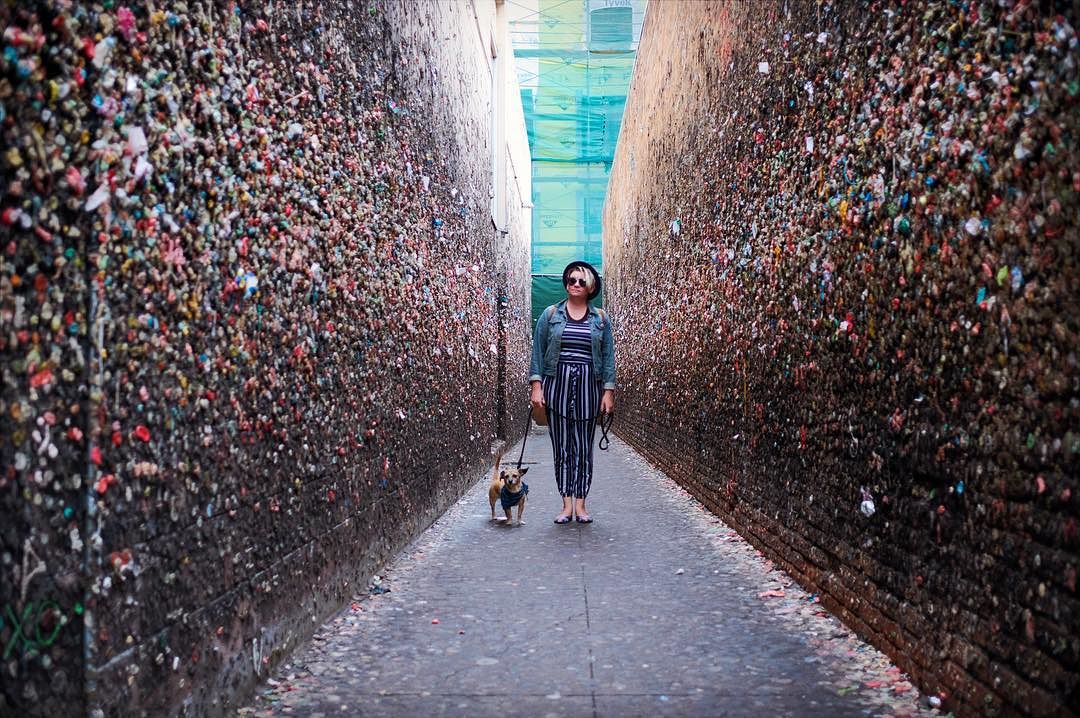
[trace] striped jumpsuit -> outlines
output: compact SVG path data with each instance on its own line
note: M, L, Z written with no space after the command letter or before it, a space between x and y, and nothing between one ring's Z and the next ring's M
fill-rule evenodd
M601 383L593 371L589 314L580 321L568 317L561 341L558 367L555 376L542 376L542 388L547 410L549 433L553 446L556 479L560 495L585 499L591 486L593 463L593 441L601 394Z

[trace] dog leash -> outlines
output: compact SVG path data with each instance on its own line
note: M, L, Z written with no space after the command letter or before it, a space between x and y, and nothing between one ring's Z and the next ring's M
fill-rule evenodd
M599 450L607 450L610 445L610 440L608 436L608 432L613 424L614 416L613 412L603 413L598 415L598 422L601 432L601 437L598 443Z
M608 433L613 423L614 417L614 413L605 413L601 412L590 418L576 419L564 416L550 409L549 410L552 415L557 416L566 421L574 423L583 423L591 421L596 421L601 431L601 438L597 445L600 450L607 450L610 445L610 440Z
M521 452L517 463L517 467L520 471L522 464L526 440L529 433L530 424L529 423L531 419L531 407L527 416L523 434Z
M614 413L599 413L593 417L585 419L575 419L563 416L557 413L552 410L548 409L551 414L570 422L579 423L591 421L597 421L601 432L601 437L598 443L599 450L608 450L610 443L610 439L608 435L614 420ZM517 464L517 468L520 469L522 464L526 440L528 435L532 413L531 404L526 416L526 423L524 429L521 451Z

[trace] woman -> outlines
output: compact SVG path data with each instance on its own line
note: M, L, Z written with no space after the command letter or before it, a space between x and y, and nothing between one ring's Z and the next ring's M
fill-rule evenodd
M586 511L585 501L591 485L593 465L593 442L596 420L600 413L613 413L615 381L613 328L605 313L590 306L588 302L599 294L601 281L595 268L583 261L570 262L562 273L567 299L547 308L538 320L535 331L530 372L532 408L546 410L553 448L556 479L563 502L562 510L554 520L557 525L569 523L573 514L579 523L589 523L593 520Z

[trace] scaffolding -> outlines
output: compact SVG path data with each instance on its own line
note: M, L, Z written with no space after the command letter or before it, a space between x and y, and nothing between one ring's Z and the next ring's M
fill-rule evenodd
M510 28L532 160L533 221L532 234L532 311L534 322L544 308L566 296L560 280L563 266L579 258L602 270L602 211L645 11L647 0L506 0L511 9Z

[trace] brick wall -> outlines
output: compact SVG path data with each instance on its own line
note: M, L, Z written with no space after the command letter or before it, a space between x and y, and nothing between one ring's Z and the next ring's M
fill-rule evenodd
M381 562L434 519L474 479L495 435L506 430L504 377L524 377L529 287L526 224L511 201L509 233L495 233L490 213L490 16L479 22L471 4L373 0L364 2L166 4L152 14L141 5L44 2L5 4L0 114L4 143L0 236L0 644L0 715L219 715L357 590Z
M657 2L650 4L605 210L606 298L618 328L619 433L815 592L825 605L961 715L1060 715L1079 705L1080 605L1076 594L1080 433L1078 328L1077 13L1072 3L775 2Z

